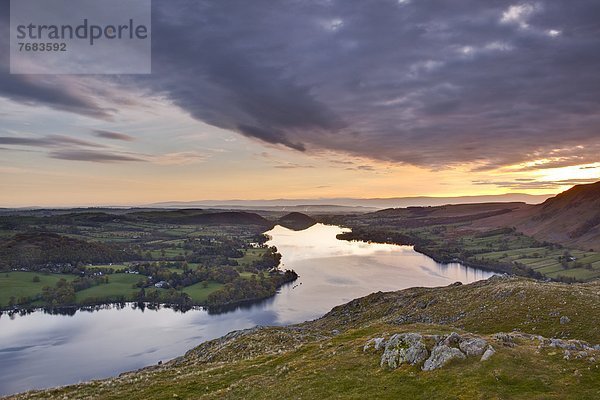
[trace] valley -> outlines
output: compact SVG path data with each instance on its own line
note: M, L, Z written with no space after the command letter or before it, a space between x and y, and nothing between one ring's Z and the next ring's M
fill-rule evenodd
M2 262L0 303L10 318L39 318L39 308L49 313L65 313L77 321L77 310L104 313L104 321L148 309L163 313L161 306L176 312L205 313L202 327L212 327L204 342L183 356L113 378L17 395L8 398L23 399L84 398L279 398L283 397L322 398L343 391L349 397L397 398L408 394L416 398L446 397L513 398L544 398L564 386L569 387L569 398L593 398L599 393L600 341L595 327L600 317L600 253L588 245L596 245L597 222L589 213L576 210L595 210L598 199L598 184L577 187L535 206L522 203L488 203L388 209L373 212L313 214L219 210L42 211L0 216ZM185 325L178 328L186 344L195 331ZM547 237L545 228L554 229L560 223L565 234ZM213 330L211 318L227 321L228 328ZM142 351L137 362L146 365L155 357ZM482 344L478 350L468 350L473 343ZM255 390L251 382L260 382L261 390ZM177 352L158 352L172 358ZM30 357L27 352L18 351L19 357ZM89 376L103 378L107 371ZM232 329L239 330L217 338Z

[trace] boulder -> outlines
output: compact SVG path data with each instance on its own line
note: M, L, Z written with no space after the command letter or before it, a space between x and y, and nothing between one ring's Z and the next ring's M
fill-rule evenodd
M428 356L428 352L422 337L420 334L414 333L405 333L403 334L394 334L385 344L385 349L380 361L381 367L386 365L390 368L394 369L403 364L415 365L424 361Z
M367 341L363 349L363 351L367 351L371 349L372 348L376 351L380 350L384 347L385 343L385 339L383 337L379 337L377 338L373 338Z
M457 345L461 342L462 338L460 335L455 332L453 332L447 336L444 340L443 344L447 346L455 346Z
M432 350L431 355L425 362L422 368L425 371L429 371L437 369L445 365L452 360L457 359L466 359L466 355L456 348L450 347L444 344L439 344Z
M567 324L571 321L569 317L565 316L561 316L560 319L560 324L563 325Z
M484 339L480 338L468 338L462 340L459 344L459 349L463 352L468 356L481 356L485 351L488 344Z
M550 341L549 347L560 348L560 349L569 350L576 350L578 349L577 344L578 346L578 341L571 341L553 338L551 338Z
M482 356L480 360L481 362L486 361L492 357L495 353L495 349L490 345L485 351Z
M501 343L502 345L510 347L514 347L515 346L514 339L510 334L506 333L497 333L493 335L493 338Z

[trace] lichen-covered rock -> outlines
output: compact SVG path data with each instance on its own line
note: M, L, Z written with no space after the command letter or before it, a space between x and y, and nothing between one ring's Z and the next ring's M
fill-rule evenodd
M463 352L468 356L481 356L486 349L487 345L487 341L481 338L467 338L462 340L459 344L459 349Z
M577 341L572 341L559 339L551 338L550 341L549 347L560 348L560 349L571 350L577 350L578 348L579 342Z
M452 347L457 345L461 342L462 338L458 333L454 332L453 332L447 336L444 340L443 344L447 346Z
M486 361L492 357L495 353L495 349L490 345L485 351L482 356L480 360L481 362Z
M430 371L442 367L452 360L457 359L466 359L466 355L456 348L450 347L444 344L439 344L433 349L429 358L425 362L421 370Z
M378 351L385 347L385 340L382 336L377 338L373 338L369 340L368 340L363 349L363 351L368 351L371 349Z
M424 361L428 356L428 352L422 336L416 333L406 333L402 334L394 334L385 344L385 349L381 359L380 365L394 369L403 364L415 365Z
M571 321L569 317L565 316L561 316L559 321L561 325L567 324Z
M497 333L493 335L493 338L502 344L502 345L510 347L514 347L515 345L513 336L507 333Z

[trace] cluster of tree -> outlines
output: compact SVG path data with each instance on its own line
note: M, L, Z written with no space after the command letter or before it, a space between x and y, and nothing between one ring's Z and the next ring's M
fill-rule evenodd
M72 273L86 263L99 263L116 262L133 260L140 256L126 249L103 243L89 242L47 232L16 234L11 238L0 243L0 270L6 270L14 268L25 268L29 270L51 270L51 272Z
M173 304L183 306L189 306L193 305L193 302L189 295L173 288L164 291L152 290L147 290L142 287L135 297L135 300L140 303L169 304Z
M46 286L42 289L42 294L41 298L47 305L53 307L57 306L75 304L75 290L73 285L64 279L60 279L54 287Z
M267 250L262 256L262 257L251 264L251 267L261 270L265 270L279 266L282 257L278 250L275 246L270 246Z
M223 288L210 294L207 299L208 306L225 305L243 301L266 298L275 295L278 288L285 283L294 281L299 276L292 270L287 270L282 274L276 273L266 276L261 273L257 279L254 275L252 279L247 279L239 278L230 283L226 284Z
M189 238L184 241L182 248L198 255L222 255L228 257L235 258L242 257L243 253L238 249L243 248L245 242L239 239L232 237L223 237L204 236L196 238Z
M426 239L419 238L414 236L392 230L384 229L356 228L353 228L351 232L345 232L337 235L336 237L341 240L349 240L347 241L357 240L369 242L384 243L407 245L415 245L419 244L424 245L428 244L430 241Z
M230 266L214 267L200 267L196 269L185 269L180 272L173 271L166 268L159 263L138 263L129 268L149 278L147 279L142 278L138 283L137 287L147 287L157 282L164 281L168 283L170 287L178 289L203 281L209 280L221 283L228 283L240 277L239 272Z
M18 297L12 296L9 299L8 303L8 307L11 308L15 306L29 304L34 301L34 298L27 296L22 296Z
M108 284L109 280L108 276L83 276L77 278L71 282L75 292L79 291L95 286L102 284Z
M208 266L214 267L222 265L237 266L238 262L235 260L228 257L224 255L201 255L194 253L186 257L186 260L193 263L197 263L202 264Z

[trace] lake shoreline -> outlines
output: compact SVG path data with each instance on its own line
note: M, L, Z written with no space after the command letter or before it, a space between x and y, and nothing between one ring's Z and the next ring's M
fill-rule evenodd
M293 231L279 226L268 232L271 239L267 244L276 246L282 255L281 268L293 268L299 275L296 281L281 286L275 295L259 301L241 302L212 312L203 307L194 307L188 312L182 313L167 305L151 306L140 308L132 302L85 307L79 312L72 308L67 310L67 315L48 314L41 310L32 312L18 311L11 316L6 313L0 317L0 342L4 348L0 348L0 386L2 395L36 389L68 385L80 381L89 381L121 374L125 371L133 371L179 357L199 344L221 337L229 332L259 326L286 326L320 318L334 307L379 291L388 292L415 286L439 287L459 281L466 283L488 278L491 273L470 268L457 263L441 264L407 246L388 245L340 240L335 237L346 229L338 226L318 224L304 231ZM61 370L52 369L55 364L61 364Z

